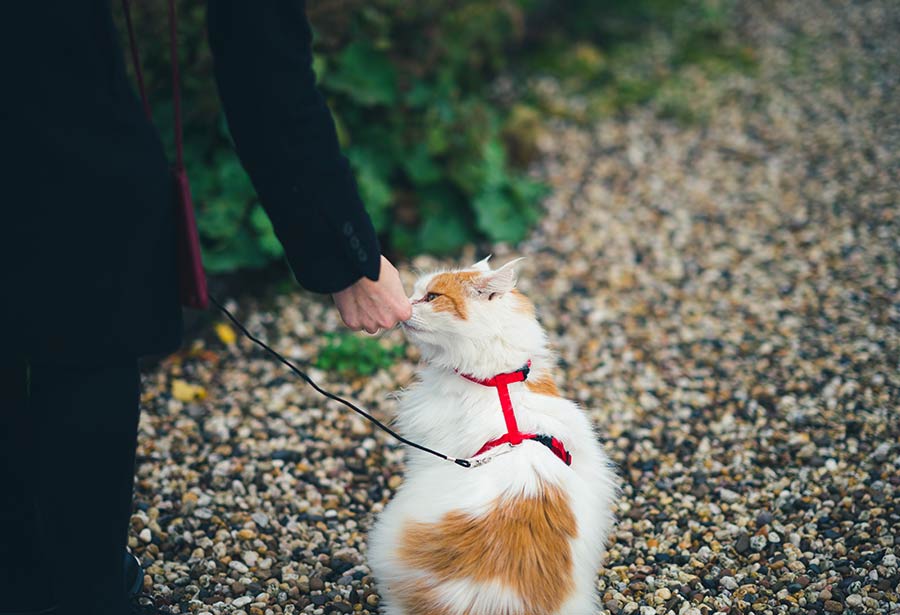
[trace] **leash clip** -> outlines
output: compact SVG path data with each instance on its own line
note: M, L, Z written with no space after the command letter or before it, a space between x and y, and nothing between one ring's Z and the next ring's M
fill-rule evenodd
M511 443L506 443L506 447L503 448L492 454L474 458L468 459L469 465L464 467L476 468L487 464L497 457L512 451L512 449L518 446Z

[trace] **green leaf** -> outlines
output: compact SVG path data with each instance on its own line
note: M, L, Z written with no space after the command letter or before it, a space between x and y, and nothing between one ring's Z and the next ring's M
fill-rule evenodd
M494 241L500 241L517 242L524 238L529 228L529 216L523 215L518 211L509 195L505 190L490 189L476 196L472 203L476 214L476 223L478 228Z
M364 41L355 41L346 46L337 58L336 66L324 76L323 84L326 88L343 93L358 103L369 106L378 105L393 105L397 98L396 71L387 56Z
M507 183L506 160L506 153L503 145L500 139L495 137L486 143L482 151L484 174L484 182L483 186L485 190L498 190Z
M536 211L540 211L539 202L550 193L550 189L546 184L529 178L524 175L515 179L509 183L509 187L515 198L517 203L525 205L532 205ZM535 222L539 216L534 217Z
M456 250L468 242L471 238L471 234L465 222L463 212L456 211L427 217L419 232L419 242L423 250L436 254L446 254Z
M436 97L436 92L430 84L423 81L416 81L412 87L405 94L405 100L407 104L413 107L423 107L431 103Z
M387 161L366 148L352 148L347 151L347 155L350 160L354 170L361 197L377 231L383 230L388 224L390 206L393 200L393 192L389 181L390 167Z
M453 252L472 239L472 230L467 221L468 213L464 203L456 191L446 184L439 184L420 191L423 222L418 231L418 249L436 254Z
M377 339L363 337L355 334L343 333L327 335L327 343L319 350L316 360L316 366L322 370L335 371L345 375L370 375L381 369L387 368L398 358L403 357L404 349L402 345L393 346Z
M280 258L283 254L283 248L275 233L273 226L268 216L261 206L256 204L250 214L250 222L257 235L257 243L264 254L272 258Z
M246 203L225 197L208 199L203 207L197 210L197 222L202 235L214 239L226 239L233 236L239 231L246 212Z
M403 166L413 183L421 186L438 181L441 177L441 169L435 164L426 147L424 144L419 144L409 151L403 162Z

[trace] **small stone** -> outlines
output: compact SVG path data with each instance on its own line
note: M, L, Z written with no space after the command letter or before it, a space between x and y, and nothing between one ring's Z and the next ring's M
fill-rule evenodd
M765 535L758 534L751 537L749 541L750 543L750 547L755 551L760 551L765 548L768 541Z
M870 455L873 460L879 462L883 462L887 457L889 453L892 445L888 442L882 442Z
M722 500L728 503L734 503L740 499L740 494L732 490L723 487L720 491L720 496Z
M757 515L756 521L757 527L762 527L770 523L774 518L771 512L767 511L763 511Z
M233 600L232 605L239 608L246 606L252 602L252 598L248 596L242 596Z
M862 596L858 594L850 594L846 599L846 605L852 608L855 608L861 606L863 602Z
M896 555L892 553L887 553L882 559L881 564L886 567L896 567L898 562Z
M832 600L826 600L824 603L825 610L829 612L839 613L843 611L843 607L840 602Z
M150 528L144 528L139 534L139 539L145 543L150 543L152 540L152 534Z
M213 513L210 509L206 508L197 508L192 514L197 518L203 520L207 520L212 518Z
M723 576L719 581L720 585L724 588L730 591L736 590L739 586L737 582L734 577L730 576Z
M656 590L655 595L659 600L664 602L669 600L672 596L671 591L667 588L664 587Z
M229 564L229 568L233 569L242 574L246 574L249 570L248 566L244 563L238 560L232 560Z
M376 607L379 603L379 597L375 594L369 594L366 598L366 604L371 607Z
M269 522L269 517L264 513L260 512L256 512L251 515L251 519L260 527L264 528L268 526Z
M744 532L739 534L735 543L735 550L740 554L744 554L748 552L750 548L750 538L748 534Z

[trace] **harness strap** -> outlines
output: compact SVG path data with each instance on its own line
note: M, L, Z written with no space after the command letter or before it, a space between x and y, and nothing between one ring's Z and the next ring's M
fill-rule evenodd
M498 374L488 379L480 379L470 375L458 372L463 377L472 382L497 389L504 420L506 425L507 432L501 436L484 444L475 455L476 456L503 444L518 445L525 440L532 440L537 441L546 446L567 465L571 465L572 457L561 441L554 437L544 434L522 433L518 427L508 388L509 384L526 381L530 370L532 361L528 360L526 365L516 371Z

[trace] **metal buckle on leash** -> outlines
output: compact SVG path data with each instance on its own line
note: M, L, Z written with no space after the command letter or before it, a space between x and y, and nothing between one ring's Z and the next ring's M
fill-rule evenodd
M498 451L491 454L486 454L480 457L473 458L466 460L470 463L469 467L474 468L480 467L485 465L497 457L509 453L517 446L507 442L504 447L496 449Z

